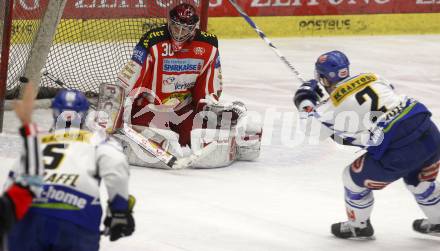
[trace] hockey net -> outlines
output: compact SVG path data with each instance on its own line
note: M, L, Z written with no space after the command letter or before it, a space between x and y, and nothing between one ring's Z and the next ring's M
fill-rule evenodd
M96 95L100 83L115 83L117 73L129 59L135 45L139 39L147 30L165 24L168 11L177 4L184 2L194 4L201 14L201 0L99 0L67 0L55 37L45 64L42 70L47 74L41 78L39 98L51 98L60 87L54 80L61 80L66 87L79 90L89 95ZM8 99L16 98L19 93L20 85L18 78L22 76L29 56L34 39L48 4L48 0L34 0L32 1L15 1L13 13L12 32L7 73L7 88L6 95ZM3 19L0 12L0 30L3 30ZM201 16L202 21L208 17Z

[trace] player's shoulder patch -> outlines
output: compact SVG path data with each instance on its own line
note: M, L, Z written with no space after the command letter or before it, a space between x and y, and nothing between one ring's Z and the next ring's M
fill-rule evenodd
M148 49L141 44L137 44L134 49L133 52L131 59L140 65L143 65L147 57L148 53Z
M145 33L141 39L140 43L137 45L140 45L146 48L152 47L154 45L160 42L170 39L170 35L168 31L168 29L166 25L164 25L150 30Z
M143 65L147 57L149 52L149 48L160 42L168 40L170 38L167 27L165 25L150 30L145 33L135 47L133 51L133 53L131 59L136 62L140 65Z
M198 30L197 30L196 34L194 38L195 41L200 41L208 43L215 47L218 47L218 41L217 36L211 33Z
M330 97L332 102L334 106L338 106L344 100L351 95L355 93L364 87L365 87L378 80L378 76L373 73L364 73L349 79L343 82L339 85L337 87L331 94Z

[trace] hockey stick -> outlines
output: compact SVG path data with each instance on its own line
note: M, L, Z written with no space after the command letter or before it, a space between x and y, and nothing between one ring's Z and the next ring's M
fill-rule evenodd
M296 77L301 83L305 83L306 81L305 80L300 73L287 59L272 42L265 34L255 23L243 10L236 2L235 0L228 0L239 13L248 23L256 32L277 55L286 66L294 73Z
M69 90L75 90L75 89L68 86L62 81L58 78L46 70L43 69L41 72L42 76L46 77L54 83L63 88ZM89 101L91 109L96 110L96 105L92 103Z
M213 152L216 148L218 144L215 140L199 151L195 152L188 157L178 158L166 150L162 148L159 144L145 137L130 127L126 124L118 132L124 135L130 140L138 145L145 150L151 154L156 158L172 169L180 169L189 167L195 162L201 158Z
M280 51L265 34L255 23L244 11L236 2L235 0L228 0L239 13L248 23L256 32L277 55L286 66L293 72L296 77L301 83L302 84L306 82L307 82L302 76L300 72L294 67ZM317 82L320 89L325 90L321 83ZM316 115L316 112L313 112L313 115Z
M61 87L66 89L68 90L72 90L72 88L68 87L64 82L57 78L52 74L50 73L46 70L42 70L41 72L42 76L49 78L50 80Z
M125 136L151 154L156 158L162 162L169 167L172 168L177 159L176 157L164 149L158 144L155 142L150 140L139 133L126 124L124 123L123 127L117 131Z
M244 11L236 2L235 0L228 0L239 13L248 23L256 32L277 55L285 65L287 65L290 70L294 73L297 78L301 83L305 83L306 81L305 80L300 73L287 59L278 49L266 35ZM319 120L321 116L315 111L313 111L306 117L311 116ZM341 134L340 132L335 132L334 136L344 138ZM318 84L319 88L324 89L325 89L322 85L322 84L318 82ZM360 150L364 150L367 146L365 146L365 147ZM330 129L335 130L334 128L330 128ZM305 113L308 114L310 113Z

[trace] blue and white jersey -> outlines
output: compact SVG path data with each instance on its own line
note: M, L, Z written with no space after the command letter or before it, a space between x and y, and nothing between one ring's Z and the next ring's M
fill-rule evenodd
M337 84L336 88L331 92L328 99L320 103L315 110L315 116L327 129L327 133L336 141L341 144L357 146L365 148L375 156L379 158L386 149L392 136L393 128L406 119L421 112L429 113L425 106L415 100L403 95L398 95L391 84L374 73L363 73L347 79Z
M43 160L45 168L43 191L40 198L34 199L30 213L42 214L70 221L92 231L98 232L102 214L102 210L100 202L100 184L102 179L105 183L111 204L116 209L127 209L129 169L126 158L119 143L109 138L103 131L89 132L91 131L69 129L71 130L57 130L52 133L40 135L41 148L43 152Z

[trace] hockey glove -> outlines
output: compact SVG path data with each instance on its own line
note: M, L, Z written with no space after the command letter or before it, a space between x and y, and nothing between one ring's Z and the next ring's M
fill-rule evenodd
M41 194L43 190L43 184L44 184L42 176L31 176L24 174L22 174L15 178L14 183L22 188L24 188L30 191L34 197L41 197Z
M32 203L34 195L28 187L24 187L19 184L15 183L10 187L8 189L5 193L5 196L1 199L5 201L7 197L12 205L11 205L10 209L12 213L8 215L13 214L15 217L12 219L8 219L12 224L16 220L21 220L25 215ZM6 212L2 212L2 214L4 213ZM4 216L6 215L1 215ZM1 221L4 222L6 221Z
M104 224L105 228L103 234L110 237L110 241L115 241L123 237L130 236L134 232L135 228L135 222L132 214L132 210L134 206L136 201L134 196L130 195L128 201L128 210L124 211L118 210L112 210L109 206L106 218L105 217Z
M247 109L244 103L240 101L234 101L231 103L226 103L228 104L221 103L209 104L205 106L204 105L203 111L207 111L211 112L217 116L217 127L220 128L222 127L222 122L226 125L230 125L234 126L239 122L237 121L247 113ZM227 118L229 120L229 124L227 120Z
M301 111L311 112L313 109L318 103L323 96L323 93L316 80L312 79L302 84L298 89L295 94L294 99L294 103L298 110Z

